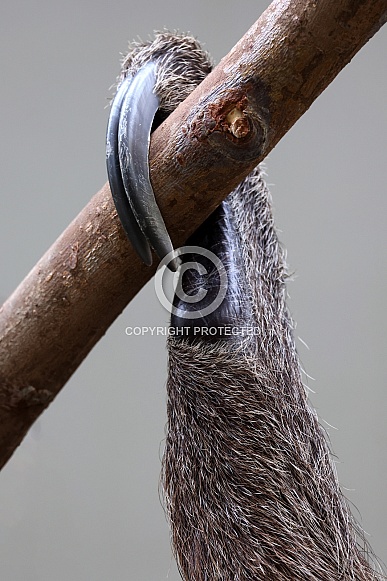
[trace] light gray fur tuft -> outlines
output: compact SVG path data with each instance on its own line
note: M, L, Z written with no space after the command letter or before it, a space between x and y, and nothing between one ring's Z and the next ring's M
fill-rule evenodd
M139 42L131 44L129 52L122 62L122 74L121 79L129 74L134 75L141 66L150 60L156 60L159 65L155 91L160 99L160 108L167 113L171 113L193 90L210 72L213 64L209 55L201 47L197 40L193 37L178 33L172 34L166 31L156 32L154 41L146 43Z

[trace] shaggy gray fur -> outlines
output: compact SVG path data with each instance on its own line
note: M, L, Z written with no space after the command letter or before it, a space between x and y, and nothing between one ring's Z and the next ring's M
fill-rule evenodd
M165 31L157 33L153 42L146 43L136 42L131 43L128 53L122 63L122 78L129 74L134 75L142 65L151 60L156 60L159 64L155 91L160 99L160 108L167 113L172 112L212 70L212 63L209 54L205 52L194 38L186 35L174 34Z
M293 326L285 303L286 262L274 226L269 192L258 166L228 198L235 224L245 277L240 277L240 290L246 309L245 325L257 327L257 335L209 342L204 338L169 338L168 426L163 467L163 481L167 511L171 525L172 544L183 579L193 581L313 580L321 581L382 579L368 563L368 549L362 532L356 524L341 492L324 433L306 397L293 336ZM164 109L170 112L209 73L211 63L196 41L186 36L173 35L164 32L156 35L154 42L134 45L124 63L124 74L132 74L144 62L154 57L161 58L157 88Z

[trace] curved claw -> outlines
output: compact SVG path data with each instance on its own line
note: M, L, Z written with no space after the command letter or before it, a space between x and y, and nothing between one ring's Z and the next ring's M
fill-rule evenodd
M121 85L113 101L109 118L106 141L106 158L108 178L112 195L119 218L126 233L133 246L145 264L149 266L152 264L152 256L150 246L145 236L139 226L129 203L125 190L122 178L119 159L118 146L118 131L121 108L127 91L131 84L132 78L127 77Z
M127 197L134 215L140 228L160 259L173 251L173 246L155 198L150 180L149 169L149 146L151 130L154 117L159 105L158 97L153 91L156 81L156 63L150 62L142 67L133 78L126 91L121 108L118 132L118 139L119 159L122 178ZM177 270L180 261L175 259L170 262L171 270Z

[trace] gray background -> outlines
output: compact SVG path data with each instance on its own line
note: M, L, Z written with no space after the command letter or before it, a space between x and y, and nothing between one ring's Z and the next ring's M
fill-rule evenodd
M386 58L387 28L379 32L316 102L266 160L280 236L288 251L288 259L295 276L289 287L291 312L298 323L296 332L311 348L298 343L303 366L316 380L308 380L313 401L322 420L336 427L329 430L341 480L378 556L387 561L386 442L386 193L385 189L387 113ZM132 338L125 336L125 326L167 324L168 316L157 301L151 282L122 314L37 424L0 474L0 550L1 578L5 581L77 581L96 580L175 581L179 578L170 550L168 529L157 491L165 425L166 350L164 338ZM193 32L219 62L270 2L218 0L166 0L162 2L16 0L2 4L0 26L1 91L0 96L1 141L0 296L4 299L106 179L104 144L108 99L128 40L164 27Z

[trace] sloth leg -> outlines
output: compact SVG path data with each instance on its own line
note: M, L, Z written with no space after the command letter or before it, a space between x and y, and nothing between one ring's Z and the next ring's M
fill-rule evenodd
M368 547L341 492L325 435L306 396L293 337L293 325L286 306L286 263L274 226L269 193L258 167L229 197L195 234L191 242L218 255L226 270L228 285L223 302L209 313L206 309L216 297L222 282L208 262L200 269L187 270L180 281L186 296L174 299L177 310L171 321L172 329L179 330L187 324L188 335L177 333L168 339L169 369L167 388L168 427L163 462L163 482L167 512L171 524L172 544L183 579L191 581L344 581L382 579L367 562ZM136 45L125 59L124 76L136 74L147 61L158 60L155 90L160 101L160 110L168 113L201 81L211 68L209 60L196 41L183 35L159 33L153 42ZM215 327L217 332L214 336L201 332L196 336L191 316L196 311L199 328ZM229 326L252 329L253 333L226 335L223 330ZM190 301L203 286L203 303ZM200 250L189 260L199 260L203 254Z

